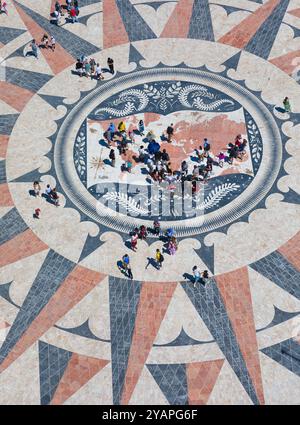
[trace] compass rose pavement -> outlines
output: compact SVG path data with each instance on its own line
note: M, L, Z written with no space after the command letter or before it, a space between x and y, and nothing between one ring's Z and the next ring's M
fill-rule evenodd
M300 396L300 75L300 0L80 0L78 22L73 23L63 15L58 26L51 22L55 0L7 0L8 14L0 13L0 405L252 405L299 404ZM195 150L208 137L214 158L241 134L248 142L244 156L222 166L214 165L212 175L195 196L182 194L181 189L157 184L150 177L145 164L138 160L140 146L149 142L146 135L149 131L169 156L172 165L177 171L185 160L190 170L199 162ZM149 232L147 239L138 241L136 253L130 248L130 232L141 225L148 227L159 217L162 232L171 227L177 232L178 248L174 256L165 252L162 269L154 267L156 249L164 250L164 240ZM111 121L117 126L123 120L133 138L126 155L117 149L117 141L108 146L104 135ZM80 77L75 68L76 61L83 54L101 65L104 79ZM30 53L32 38L39 42L45 33L56 38L55 50L39 47L38 58ZM193 286L192 269L196 264L200 271L208 270L209 282ZM133 279L129 279L118 266L124 254L129 254ZM46 195L47 184L58 189L59 207ZM163 134L172 122L175 136L170 144ZM106 69L108 57L114 60L115 74ZM145 136L136 131L141 118L145 125ZM42 196L34 196L33 184L39 182ZM111 147L117 152L114 168L109 157ZM283 98L289 97L291 112L283 108ZM123 168L127 160L133 163L130 173Z

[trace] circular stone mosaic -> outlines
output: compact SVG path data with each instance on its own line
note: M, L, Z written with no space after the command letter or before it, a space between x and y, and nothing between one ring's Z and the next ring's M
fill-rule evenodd
M57 135L55 147L55 165L57 176L64 191L76 206L94 220L118 231L127 232L139 224L150 225L154 218L160 217L164 227L173 226L179 236L193 235L213 230L230 223L247 213L264 198L276 180L282 161L282 145L280 132L270 111L256 96L242 86L222 76L201 70L168 67L143 70L117 77L92 91L74 107L64 121ZM174 169L179 169L183 160L197 165L195 151L206 137L210 140L214 155L226 150L227 144L234 141L236 135L241 134L248 140L247 153L239 165L214 166L212 175L207 184L202 186L194 197L179 184L170 192L167 182L157 186L150 180L145 164L134 162L132 173L120 172L123 158L118 159L115 168L110 166L109 153L103 134L112 120L116 125L122 120L126 123L127 129L135 131L141 118L145 121L147 133L150 129L169 155ZM133 159L138 156L138 148L142 145L147 146L148 140L136 132L128 153ZM175 132L174 141L169 145L162 134L170 123L174 124Z

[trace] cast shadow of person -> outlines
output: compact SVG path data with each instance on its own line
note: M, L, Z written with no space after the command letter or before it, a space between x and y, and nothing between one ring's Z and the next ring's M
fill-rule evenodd
M159 268L155 259L150 257L147 257L148 262L146 266L145 265L145 269L147 269L149 265L153 266L154 268L158 270Z

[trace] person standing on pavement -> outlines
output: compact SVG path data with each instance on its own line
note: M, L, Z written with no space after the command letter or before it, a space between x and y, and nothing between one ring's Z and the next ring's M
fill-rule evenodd
M170 143L171 143L172 139L172 137L174 134L174 127L173 123L169 126L168 126L166 131L167 133L167 142Z
M164 260L164 258L159 248L158 250L157 248L155 258L156 259L157 269L160 270L162 266L162 264Z
M116 158L114 149L111 149L110 151L109 158L111 161L111 166L114 167L115 167L115 162Z
M130 260L128 254L125 254L122 258L122 268L123 270L127 275L130 279L133 279L133 277L130 264Z
M69 13L70 13L70 16L72 23L78 22L77 14L76 11L75 7L72 7Z
M284 105L285 112L291 112L291 107L290 102L288 97L285 97L283 101L283 105Z
M111 74L114 74L115 70L114 72L114 62L112 58L108 58L107 63L108 66Z

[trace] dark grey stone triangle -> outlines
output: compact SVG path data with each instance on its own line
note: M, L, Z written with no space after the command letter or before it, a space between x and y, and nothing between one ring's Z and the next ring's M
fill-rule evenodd
M238 66L241 56L242 51L240 51L225 61L222 65L223 65L227 68L225 69L232 69L237 70Z
M6 44L13 40L22 34L26 32L26 30L21 29L11 28L3 26L1 26L0 29L0 41L2 44Z
M210 41L214 41L214 35L210 10L209 4L209 0L194 0L194 1L188 36L188 38L206 40Z
M152 7L156 12L160 6L166 3L169 3L166 1L159 1L157 2L150 2L142 3L144 6L144 4L149 6Z
M40 173L38 169L35 169L23 175L12 180L10 180L10 182L17 183L27 183L36 181L40 181L40 176L46 173Z
M72 334L81 336L87 338L99 341L108 342L111 340L107 340L99 338L93 334L89 326L89 319L87 319L84 323L76 327L72 328L66 328L59 326L55 325L55 327L59 329Z
M40 385L41 405L48 405L51 401L55 392L64 373L68 365L70 360L73 353L68 351L46 343L39 340L39 361L40 381Z
M252 264L251 263L251 268L258 272L292 295L299 299L300 299L300 273L282 254L277 251L276 251Z
M296 312L287 312L280 309L274 305L275 314L274 315L272 322L263 328L258 330L261 331L267 329L282 323L295 317L299 315L300 313L300 311Z
M141 60L145 59L135 47L130 42L129 55L129 63L134 62L138 65Z
M292 189L290 187L289 190L287 193L282 193L284 196L284 198L282 202L285 202L293 204L300 204L300 194L299 194Z
M11 282L4 284L0 285L0 296L10 303L11 304L18 308L20 307L14 303L11 298L9 293L11 285L13 282L12 280Z
M80 262L84 259L101 246L104 242L103 243L100 239L100 235L99 234L95 237L93 237L88 234L83 248L80 257L79 262Z
M64 101L65 97L55 96L49 95L39 94L40 97L56 109L59 105L62 105L68 108L68 105L63 104L63 99Z
M18 341L47 304L69 274L76 265L72 262L63 257L50 249L22 305L16 318L13 323L5 340L0 349L0 365L10 352Z
M243 8L235 7L235 6L221 5L226 11L227 15L231 15L230 14L238 11L242 11L246 10Z
M6 242L28 229L28 226L20 215L16 208L13 208L7 212L4 216L0 218L0 245Z
M153 377L165 396L168 401L171 405L188 405L188 393L186 371L186 364L158 364L156 365L147 365L147 366Z
M84 25L88 25L87 24L88 19L94 15L95 15L94 11L93 13L83 16L80 16L79 14L78 21L78 22Z
M0 160L0 184L6 183L7 180L6 175L6 161L4 160Z
M272 346L260 350L266 355L292 372L299 376L300 376L300 344L292 338Z
M130 41L135 41L149 39L157 38L153 31L149 27L141 16L137 11L133 4L128 0L115 0L118 7L120 15L122 19Z
M214 245L210 246L207 246L204 241L206 234L201 234L203 235L198 235L197 238L200 242L202 246L198 249L194 249L197 254L201 259L207 266L212 275L213 273L214 275Z
M212 342L214 342L214 340L208 341L199 341L194 339L188 335L187 334L183 328L182 328L180 333L176 338L176 339L171 342L164 344L158 345L160 344L154 344L154 346L184 346L195 345L206 344Z
M290 0L281 0L275 8L272 13L264 22L246 46L245 50L257 56L259 56L267 60L271 51L279 29L281 25L288 6Z
M16 2L27 14L29 16L47 33L53 35L58 43L67 51L74 57L74 60L84 54L87 56L89 56L99 51L99 48L85 40L74 34L64 29L63 27L54 25L50 23L49 19L44 17L20 3Z
M0 115L0 134L3 135L10 135L17 119L18 119L19 115L20 114L9 114L7 115Z
M28 44L28 42L26 43L20 47L8 56L6 59L9 59L15 57L24 57L24 52L25 48Z
M113 403L118 405L121 401L122 394L125 378L132 339L139 300L140 298L141 282L134 281L126 279L122 279L110 276L109 279L110 317L111 341L112 376L113 396Z
M294 31L294 38L300 37L300 29L293 26L294 25L289 24L290 28Z
M252 381L250 376L243 356L229 318L221 295L215 280L213 278L204 286L199 284L195 289L191 282L182 284L183 288L195 307L199 315L202 319L220 348L232 368L251 399L255 405L260 404Z
M51 79L53 78L53 76L45 74L19 69L8 67L6 67L6 81L10 83L26 89L31 91L35 93Z

